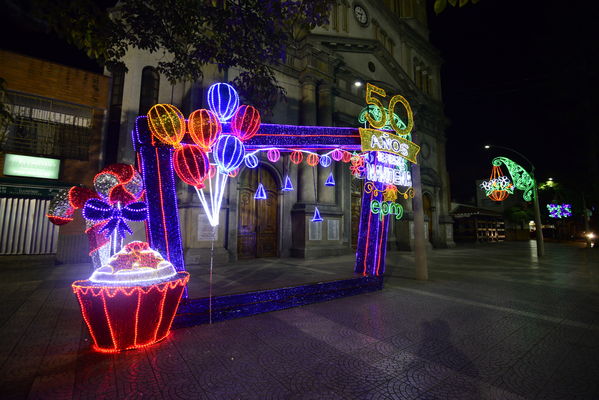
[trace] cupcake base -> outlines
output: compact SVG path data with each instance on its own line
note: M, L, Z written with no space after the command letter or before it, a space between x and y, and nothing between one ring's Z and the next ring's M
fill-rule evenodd
M165 338L168 334L184 289L189 279L189 272L178 272L175 278L169 281L147 286L130 286L126 287L104 286L99 286L88 280L73 282L72 287L78 299L84 319L94 342L94 349L103 352L115 352L149 346Z

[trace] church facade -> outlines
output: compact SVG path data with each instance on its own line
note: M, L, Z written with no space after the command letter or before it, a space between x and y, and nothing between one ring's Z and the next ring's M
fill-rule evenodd
M425 1L421 0L351 1L341 0L332 8L329 26L313 29L300 45L289 49L285 62L275 66L277 80L287 93L287 99L277 104L271 115L262 120L268 123L314 126L365 126L358 118L365 106L365 87L368 82L384 89L391 95L400 94L410 102L415 114L413 138L422 148L418 158L421 174L427 239L432 247L442 248L453 246L452 220L449 214L449 183L445 160L445 128L439 72L441 59L427 38ZM312 258L353 252L356 247L363 180L353 178L346 163L334 162L330 168L312 167L303 162L298 165L289 162L289 154L282 154L281 159L273 163L263 156L257 169L241 168L237 176L229 180L220 214L220 224L215 237L193 189L180 181L178 188L179 210L186 264L205 264L214 238L216 263L224 263L240 259L270 257L297 257ZM145 114L154 103L170 103L180 108L185 115L198 108L206 108L206 90L212 83L234 79L236 71L220 72L210 65L205 68L203 82L186 82L172 85L156 72L157 56L134 50L126 55L127 72L114 72L106 141L107 148L119 148L113 155L107 154L106 161L135 162L131 133L137 116ZM413 245L413 228L411 200L401 199L405 212L401 219L393 220L388 241L389 249L411 250ZM258 181L266 188L267 200L254 200ZM286 174L291 178L295 190L287 192L281 190ZM324 220L321 224L310 222L316 205ZM336 186L325 186L325 182L332 171Z

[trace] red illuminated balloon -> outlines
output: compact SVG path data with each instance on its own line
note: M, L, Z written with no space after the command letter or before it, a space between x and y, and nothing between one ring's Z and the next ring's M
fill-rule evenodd
M298 164L302 162L303 156L303 155L301 151L293 151L290 156L290 159L294 164Z
M173 161L174 168L178 176L187 184L200 188L204 187L204 181L208 173L209 165L209 161L207 155L199 146L191 145L184 145L175 151Z
M346 163L351 161L352 155L351 153L347 151L343 151L343 154L342 161Z
M307 156L307 161L308 165L312 166L316 166L317 165L319 161L319 157L317 154L311 153Z
M258 110L251 106L241 105L232 118L231 124L232 134L237 137L242 141L246 141L255 135L259 129L261 123L261 119Z
M234 178L238 175L239 171L239 169L236 169L232 171L228 174L229 177Z
M201 147L204 151L208 152L222 131L222 126L215 114L208 110L202 108L191 113L188 120L188 131L194 143Z

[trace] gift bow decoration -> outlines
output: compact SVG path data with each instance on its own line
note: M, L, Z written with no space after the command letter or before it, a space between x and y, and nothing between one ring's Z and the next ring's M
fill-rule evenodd
M136 202L120 207L119 203L112 205L100 199L92 198L86 202L83 210L83 214L86 219L100 223L105 225L100 230L108 237L116 230L122 239L127 233L132 234L132 231L125 221L142 221L146 219L147 213L147 205L143 202Z

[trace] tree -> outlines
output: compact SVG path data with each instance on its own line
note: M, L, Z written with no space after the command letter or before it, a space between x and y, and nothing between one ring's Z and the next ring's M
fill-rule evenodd
M54 31L69 42L84 50L88 56L111 68L121 63L128 49L135 48L164 55L156 68L172 82L203 79L202 68L208 64L216 64L220 70L235 67L242 71L233 82L246 101L256 106L263 112L268 112L280 96L285 94L284 89L278 84L274 75L273 65L286 59L286 49L300 39L302 32L327 23L329 10L333 0L125 0L117 1L69 0L9 0L9 8Z

